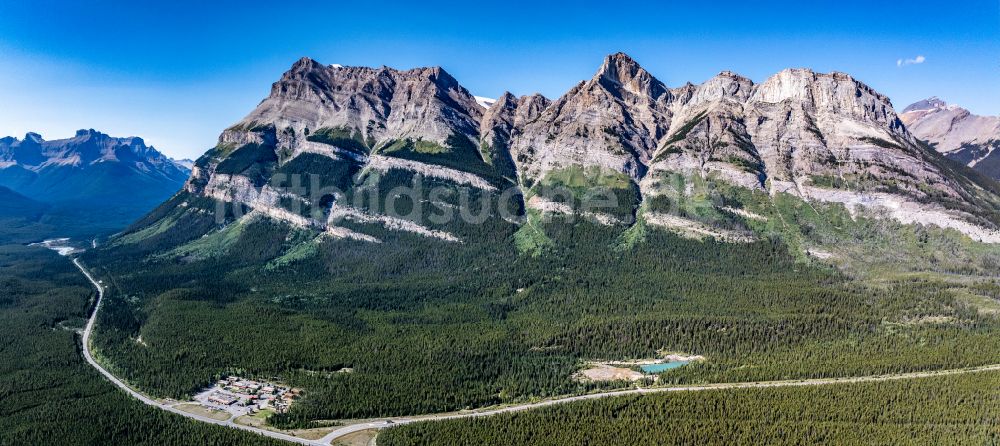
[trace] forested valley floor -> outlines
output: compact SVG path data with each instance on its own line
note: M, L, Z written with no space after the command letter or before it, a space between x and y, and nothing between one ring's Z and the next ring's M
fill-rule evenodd
M0 246L0 445L132 445L165 446L212 445L216 446L257 445L281 446L285 443L234 430L208 425L146 406L120 391L85 363L80 353L78 330L83 326L94 295L92 287L69 260L42 248L18 246Z

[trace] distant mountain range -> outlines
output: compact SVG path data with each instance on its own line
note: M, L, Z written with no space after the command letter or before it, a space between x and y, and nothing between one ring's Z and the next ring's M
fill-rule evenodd
M191 170L191 169L194 165L195 161L190 159L186 159L174 160L176 164L180 166L189 171Z
M956 105L951 105L936 97L928 99L912 104L904 109L901 118L911 132L917 137L927 141L949 158L959 162L995 179L1000 179L1000 122L1000 116L978 116L963 108Z
M29 133L22 139L7 137L0 139L0 186L22 198L46 208L41 219L53 224L51 230L90 234L120 229L178 191L190 173L190 169L162 154L138 137L115 138L91 129L78 131L73 138L47 141L37 134ZM24 209L38 209L33 206L19 206Z
M0 139L0 184L32 199L48 202L88 201L100 198L114 198L120 201L146 200L148 196L165 197L175 192L178 184L182 184L190 173L189 169L162 154L138 137L117 138L92 130L79 130L73 138L47 141L37 134L29 132L23 140L10 137Z

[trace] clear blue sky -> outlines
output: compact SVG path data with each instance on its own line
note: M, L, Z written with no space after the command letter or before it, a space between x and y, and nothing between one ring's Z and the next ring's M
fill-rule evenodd
M507 89L519 95L538 92L556 98L578 81L590 77L606 54L624 50L669 86L701 82L722 70L734 70L759 82L787 66L849 72L889 96L898 109L933 94L982 114L1000 114L1000 0L887 2L878 0L744 1L577 2L549 6L540 1L507 1L485 6L472 2L309 2L292 0L261 2L14 0L0 2L0 135L20 135L34 130L51 139L70 136L76 128L95 128L115 135L140 135L174 157L196 157L214 144L220 131L244 116L268 93L271 84L300 56L309 56L327 64L390 66L398 68L442 65L474 94L495 97Z

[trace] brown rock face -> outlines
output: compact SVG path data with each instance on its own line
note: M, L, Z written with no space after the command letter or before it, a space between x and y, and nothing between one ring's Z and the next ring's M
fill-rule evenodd
M272 124L279 129L290 128L299 136L308 128L313 131L324 128L346 129L359 132L364 141L373 141L376 147L400 139L424 140L443 144L454 132L477 141L482 111L473 98L453 77L439 67L423 68L401 71L389 68L345 67L324 66L311 59L302 58L272 86L271 94L240 123L250 126L257 124Z
M787 69L758 84L731 72L723 72L700 85L688 84L671 90L624 53L609 55L595 74L552 102L539 94L517 98L508 92L486 109L450 75L440 68L420 68L403 71L387 68L324 66L310 59L300 60L273 85L271 94L240 123L222 134L219 144L237 147L256 143L274 148L278 165L306 152L338 156L345 147L308 140L308 133L331 128L365 145L368 153L354 159L363 169L376 159L380 169L443 169L440 178L461 178L465 184L478 184L471 176L504 178L526 190L560 169L581 167L588 172L622 173L638 185L642 197L658 195L664 179L676 174L700 177L749 189L792 193L804 198L858 204L882 203L900 209L889 197L921 205L940 205L968 213L992 214L1000 201L991 191L946 165L909 133L885 96L844 73L821 74L805 69ZM422 141L443 146L456 146L456 137L469 140L465 147L475 147L473 156L453 157L438 165L427 151L402 163L394 162L387 147L400 140ZM191 184L208 184L214 167L231 153L220 150L215 160L197 167ZM900 219L917 221L910 213Z

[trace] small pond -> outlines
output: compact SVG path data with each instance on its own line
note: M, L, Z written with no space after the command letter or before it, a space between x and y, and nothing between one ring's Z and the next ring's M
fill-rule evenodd
M680 367L690 363L690 361L669 361L669 362L650 364L646 364L640 365L640 369L645 373L650 374L657 374L662 372Z

